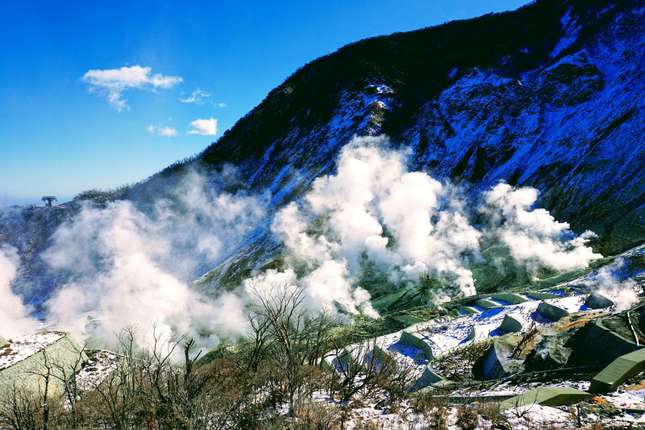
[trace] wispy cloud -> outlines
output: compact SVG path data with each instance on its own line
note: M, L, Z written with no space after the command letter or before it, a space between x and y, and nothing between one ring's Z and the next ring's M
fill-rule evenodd
M227 107L227 104L223 102L219 102L215 103L215 106L219 108L223 108Z
M107 98L108 102L116 109L120 111L128 107L127 101L123 96L124 92L128 90L139 89L146 89L150 90L163 89L168 89L182 82L181 76L166 76L159 73L152 74L152 68L135 65L133 66L126 66L116 69L93 69L86 72L83 77L83 81L90 85L90 92L95 92Z
M149 125L146 130L150 133L155 134L159 136L166 137L173 137L177 135L178 133L177 129L169 126L161 126Z
M209 118L207 119L196 119L190 123L190 128L188 134L207 136L212 136L216 135L217 131L217 120L214 118Z
M205 101L211 97L211 94L204 91L200 89L195 89L189 96L179 99L180 103L203 105Z

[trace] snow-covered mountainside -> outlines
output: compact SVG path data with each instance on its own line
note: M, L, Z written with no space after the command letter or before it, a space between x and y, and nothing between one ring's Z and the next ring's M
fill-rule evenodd
M559 219L567 219L577 232L589 228L601 236L596 248L605 253L614 253L641 242L645 236L643 221L645 198L642 170L645 166L641 135L644 130L642 54L643 10L635 1L539 1L517 11L359 42L301 68L194 162L212 165L230 161L238 165L254 190L270 189L276 206L297 197L315 178L332 170L338 150L354 135L388 134L397 145L409 147L411 168L424 170L439 178L451 178L476 193L502 180L514 185L530 185L541 190L541 203ZM258 250L245 248L230 261L235 272L249 255L256 259ZM258 246L271 247L259 241Z
M645 186L642 172L645 166L642 138L645 128L642 94L645 86L642 63L644 49L642 4L635 0L540 0L516 11L449 23L441 26L360 41L304 66L269 94L266 99L196 158L170 167L140 184L108 194L88 193L69 204L53 208L11 209L0 214L0 242L16 247L22 259L17 288L36 305L43 303L64 276L51 274L39 255L51 244L54 230L79 210L81 200L129 200L146 209L190 168L219 173L229 164L236 166L238 182L224 184L226 188L267 196L270 212L300 197L318 176L332 173L339 150L355 135L389 135L394 147L409 148L408 162L411 170L423 170L440 179L450 179L475 195L502 180L512 185L534 187L541 191L539 203L559 219L567 220L577 233L590 228L600 236L594 247L605 255L615 253L641 243L645 237ZM267 229L268 224L255 229L212 261L211 267L200 267L201 285L206 289L235 284L253 270L274 262L280 248Z

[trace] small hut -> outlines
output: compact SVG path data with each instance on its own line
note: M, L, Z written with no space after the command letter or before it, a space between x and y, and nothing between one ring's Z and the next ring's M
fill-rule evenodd
M64 389L63 381L68 377L72 377L79 368L81 363L87 360L87 357L82 349L77 346L67 333L61 332L44 331L29 335L14 338L9 341L0 342L0 394L14 388L32 392L43 392L46 374L50 374L48 390L48 394L52 396L62 394Z

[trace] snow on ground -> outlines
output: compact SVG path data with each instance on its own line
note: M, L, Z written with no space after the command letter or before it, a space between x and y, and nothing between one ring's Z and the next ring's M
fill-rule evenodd
M422 375L427 365L427 360L419 359L419 349L413 346L400 344L400 336L404 330L421 338L431 347L434 357L439 358L457 349L482 340L504 334L498 329L505 316L510 314L522 321L522 332L527 332L533 327L548 325L553 323L538 313L537 308L542 300L531 300L522 303L486 310L480 313L454 318L444 317L416 324L400 331L375 338L366 343L350 345L346 349L359 361L368 357L365 353L372 345L389 352L401 367L406 369L417 378ZM571 313L579 312L587 295L573 295L559 298L544 300L544 302L560 307ZM485 396L494 396L507 394L504 389L500 389L480 395ZM514 393L520 393L529 388L517 388L506 387ZM328 362L332 364L334 357L327 357ZM471 336L471 331L475 331L475 336ZM589 387L577 387L583 389Z
M467 345L475 341L468 338L471 331L476 329L480 334L478 339L477 335L475 340L481 340L482 334L487 333L489 337L499 335L498 329L506 314L521 318L523 325L522 331L526 332L532 324L543 325L552 323L535 312L541 301L533 300L522 303L486 310L480 313L456 318L451 320L423 322L408 328L408 331L422 335L429 343L435 356L441 356L455 348ZM546 300L544 301L548 303L565 309L571 313L579 311L585 297L580 295Z
M642 389L634 391L626 391L620 390L603 396L603 398L616 407L620 409L638 409L645 410L645 389Z
M570 8L561 19L561 36L551 53L551 58L555 58L574 43L577 39L580 31L580 27L572 16L572 11Z
M35 354L64 337L66 333L58 332L40 332L35 334L25 335L9 340L7 344L0 347L0 370L11 366Z
M534 404L506 410L504 414L514 430L518 430L553 427L558 428L568 428L575 425L572 415L568 412L557 408Z
M439 318L431 321L419 323L404 329L423 338L430 346L435 357L440 357L457 348L463 347L486 337L493 337L501 334L498 329L505 316L510 314L523 321L522 332L526 332L532 325L541 326L553 323L536 312L541 300L532 300L515 305L502 306L476 314L464 316L452 319L448 318ZM415 363L414 356L418 351L414 348L403 348L398 344L402 331L379 337L375 341L380 348L394 353L396 358L411 364ZM545 302L559 307L571 313L579 312L586 296L582 295L572 296L545 300ZM470 333L474 330L476 334L474 338L470 337Z

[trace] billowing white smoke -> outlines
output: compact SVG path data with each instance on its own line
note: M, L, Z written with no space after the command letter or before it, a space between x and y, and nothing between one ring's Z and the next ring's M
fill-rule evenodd
M616 305L616 310L621 311L626 310L639 301L639 288L637 283L631 278L621 279L618 273L624 268L625 264L624 259L619 259L616 263L600 269L596 275L591 277L587 284L589 286L600 294L612 300Z
M343 148L338 159L336 174L318 178L300 204L292 203L277 213L272 226L273 232L283 241L291 258L290 267L306 269L300 278L292 268L284 272L270 271L246 282L256 290L269 291L272 287L288 285L304 289L307 304L314 308L332 311L338 306L351 313L360 312L375 316L366 290L354 287L361 271L361 262L367 258L385 270L395 284L417 279L420 274L428 274L442 281L443 290L435 293L434 301L475 294L475 286L470 264L479 257L480 242L497 243L506 248L516 264L534 274L543 267L555 270L568 270L586 267L591 260L601 257L585 244L594 235L589 231L576 238L566 223L557 222L545 209L533 209L538 191L532 188L515 189L503 182L484 193L481 210L488 222L481 229L471 224L466 203L450 184L443 184L422 172L408 172L404 152L388 149L388 139L384 137L357 137Z
M565 222L559 222L545 209L532 209L538 197L537 189L527 187L516 189L505 183L501 183L484 193L484 207L480 210L488 216L490 223L486 234L497 239L508 248L510 254L516 263L527 268L530 274L535 274L541 267L562 271L586 268L589 262L602 256L594 252L586 243L596 235L589 230L577 237L571 232L569 224Z
M76 218L59 229L44 257L51 267L70 273L70 281L49 302L49 320L84 337L93 336L109 342L123 328L133 327L144 336L143 347L153 344L152 327L165 339L179 334L196 337L206 344L215 342L218 335L243 334L246 328L245 307L260 294L265 296L288 289L302 289L304 303L311 311L377 316L367 291L357 285L369 261L396 286L417 281L423 273L441 281L441 288L430 299L437 302L476 293L471 267L474 260L481 263L480 242L503 245L516 263L533 273L542 267L563 270L585 267L598 256L586 245L590 232L576 238L567 224L558 222L544 209L532 209L537 197L537 190L500 184L485 193L479 212L486 219L483 227L473 224L466 199L451 185L439 182L423 172L408 172L404 152L389 149L386 137L359 137L347 144L339 155L336 174L319 177L301 201L287 205L276 213L271 228L287 249L287 270L269 270L245 281L236 292L221 295L216 301L207 300L191 288L191 280L205 267L212 267L225 249L232 249L266 214L260 198L216 192L203 176L191 172L175 189L173 198L159 199L151 210L143 212L127 201L113 202L103 209L85 206Z
M213 192L202 176L191 172L177 187L174 198L158 200L150 214L145 214L128 201L113 202L103 209L85 206L73 220L59 228L53 238L53 244L43 257L51 267L71 273L71 280L48 303L50 321L59 327L70 330L80 337L94 337L110 342L122 329L133 328L141 338L142 346L150 346L154 342L153 331L165 341L179 335L189 335L207 344L215 342L216 338L203 338L203 333L241 333L245 326L240 316L242 303L235 296L225 295L215 302L207 300L191 288L190 283L200 262L213 262L220 256L224 246L232 246L264 216L263 206L257 198Z
M19 262L19 258L15 248L8 246L0 246L0 336L7 338L30 333L38 327L38 322L29 315L29 309L23 302L21 298L12 291L11 285L16 275Z
M360 137L354 139L342 149L338 161L336 174L318 178L300 204L292 203L276 214L271 230L284 242L295 267L306 266L305 273L298 279L293 269L282 273L272 271L247 282L247 286L265 285L278 279L280 283L296 284L305 291L305 301L313 308L334 312L337 307L351 313L361 312L373 316L378 315L369 303L370 296L364 289L353 286L361 271L361 262L365 257L384 268L398 282L405 280L417 280L421 273L430 273L450 282L459 295L474 295L473 275L467 267L467 256L477 251L480 232L470 225L459 202L455 200L449 189L423 172L409 172L406 167L404 153L387 149L388 140L383 137Z

